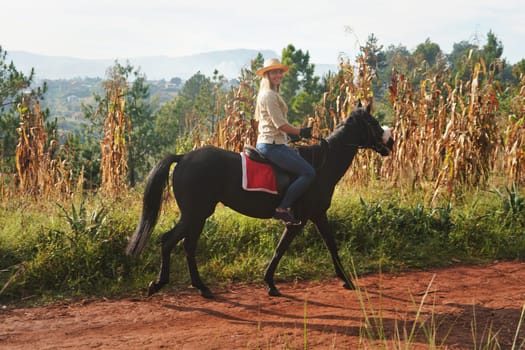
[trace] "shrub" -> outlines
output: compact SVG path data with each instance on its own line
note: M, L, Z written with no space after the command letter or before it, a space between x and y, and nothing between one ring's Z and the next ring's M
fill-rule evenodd
M87 197L78 204L63 204L46 207L39 204L3 205L0 221L0 253L2 257L0 277L0 300L13 301L35 296L37 301L47 297L55 298L94 295L118 295L142 292L158 272L160 257L160 237L178 221L178 211L172 199L165 203L159 222L139 259L129 258L123 252L139 217L141 198L137 192L116 202L109 202L99 197ZM521 193L515 188L504 191L476 192L453 203L446 202L437 208L422 204L418 193L401 200L392 189L388 196L369 187L360 195L358 190L338 189L328 214L344 268L361 274L377 270L392 271L408 268L423 268L470 262L490 261L494 259L519 259L525 256L524 212ZM246 217L219 205L214 215L207 220L198 245L196 257L204 279L210 286L233 282L262 283L263 274L284 229L279 222ZM309 223L303 232L296 237L280 263L275 276L277 280L318 279L334 276L334 270L330 256L314 225ZM190 284L183 247L180 243L172 253L170 285L176 288Z

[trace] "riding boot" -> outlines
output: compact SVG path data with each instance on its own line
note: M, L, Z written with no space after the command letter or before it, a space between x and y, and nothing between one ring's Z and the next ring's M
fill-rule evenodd
M295 225L293 226L301 225L301 221L293 216L293 215L290 208L276 208L274 215L272 217L275 219L281 220L287 225Z

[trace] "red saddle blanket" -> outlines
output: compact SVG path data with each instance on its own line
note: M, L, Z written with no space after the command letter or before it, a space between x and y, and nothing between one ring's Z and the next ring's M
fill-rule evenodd
M261 191L273 194L278 194L277 186L274 172L272 166L267 163L262 163L254 161L247 156L245 152L241 152L242 168L242 189L249 191Z

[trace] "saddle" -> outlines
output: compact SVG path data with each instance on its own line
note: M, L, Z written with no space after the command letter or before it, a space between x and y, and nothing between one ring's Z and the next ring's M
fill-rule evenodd
M250 191L263 191L275 194L280 194L284 193L289 185L296 176L292 174L272 163L254 147L246 144L240 156L249 158L249 160L243 159L243 189ZM328 144L326 140L322 139L319 145L307 146L301 146L297 147L299 154L309 162L314 168L317 171L325 162L328 150ZM249 184L257 175L251 175L249 171L254 171L262 173L265 180L254 180L255 184ZM252 170L250 165L250 161L258 163ZM262 184L267 181L269 183Z

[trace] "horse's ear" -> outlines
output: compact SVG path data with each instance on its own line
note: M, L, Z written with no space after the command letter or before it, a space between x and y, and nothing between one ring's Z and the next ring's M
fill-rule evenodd
M357 104L357 108L360 109L358 108L362 108L362 104L360 99Z
M372 114L371 113L372 104L370 103L368 103L366 107L366 111L368 114Z

